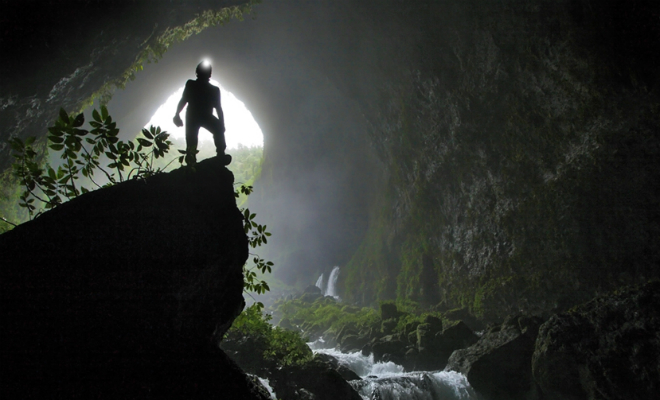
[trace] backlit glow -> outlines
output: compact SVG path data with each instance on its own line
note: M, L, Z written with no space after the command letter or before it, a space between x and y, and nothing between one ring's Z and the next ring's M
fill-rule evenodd
M223 110L226 130L225 137L228 149L236 149L239 143L249 147L263 146L263 136L262 131L245 105L230 92L226 91L217 81L211 80L212 84L219 87L221 92L221 106ZM176 127L173 122L173 118L176 112L176 108L183 92L184 86L172 94L157 110L145 127L147 128L152 125L157 126L171 134L173 138L185 140L185 127ZM202 127L199 134L200 146L205 146L207 141L212 143L212 134ZM180 114L181 118L185 121L186 108Z

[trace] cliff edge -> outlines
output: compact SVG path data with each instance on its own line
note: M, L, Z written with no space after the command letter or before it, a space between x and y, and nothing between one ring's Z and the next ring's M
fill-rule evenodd
M232 174L215 158L200 162L194 170L183 168L143 180L130 181L83 195L0 236L1 333L0 344L4 366L1 380L2 392L17 394L16 398L208 398L231 393L233 398L259 398L253 383L216 345L244 306L242 267L248 256L248 242L243 229L242 216L235 203Z

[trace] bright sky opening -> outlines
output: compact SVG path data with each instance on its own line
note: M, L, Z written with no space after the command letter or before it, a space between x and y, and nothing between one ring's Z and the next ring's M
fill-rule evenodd
M239 143L249 147L259 146L263 148L263 135L261 129L254 119L250 111L245 107L244 103L237 99L231 92L227 91L215 80L211 80L212 84L219 87L221 92L221 106L223 110L226 130L225 135L227 149L236 149ZM182 87L172 95L157 110L145 127L147 128L151 125L157 126L171 134L172 138L185 139L185 125L179 128L174 125L173 120L178 103L181 98L184 88ZM206 141L212 142L213 138L211 133L202 127L199 132L200 145ZM182 120L185 121L186 107L180 114Z

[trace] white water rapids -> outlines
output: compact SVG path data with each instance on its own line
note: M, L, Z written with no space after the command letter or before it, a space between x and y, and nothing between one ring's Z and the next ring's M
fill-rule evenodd
M405 373L402 366L390 362L384 363L373 363L373 355L367 357L358 352L345 354L335 349L314 349L321 343L309 343L315 353L323 353L333 356L343 365L357 373L362 379L349 382L364 400L478 400L482 399L470 386L465 376L457 372L445 371L413 372Z
M364 400L483 400L480 396L471 388L465 376L459 373L450 371L434 371L404 372L404 367L391 362L381 363L375 363L373 355L365 356L360 352L348 353L342 353L336 349L322 348L327 345L322 338L308 344L314 353L321 353L329 355L337 359L339 363L355 372L361 379L348 382L359 394ZM325 296L332 296L338 299L336 285L340 267L335 266L326 280L322 274L316 281L316 286L320 288ZM262 384L269 390L272 398L276 400L276 395L270 387L267 380L261 380Z

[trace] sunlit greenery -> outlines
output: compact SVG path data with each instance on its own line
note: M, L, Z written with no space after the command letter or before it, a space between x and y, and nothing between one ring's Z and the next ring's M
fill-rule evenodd
M300 299L290 300L281 300L275 303L274 308L277 314L281 319L281 325L289 324L304 331L322 333L329 329L336 332L344 326L349 325L357 329L369 328L380 323L378 312L372 308L366 307L361 308L339 303L333 299L325 297L317 300L311 303L306 302Z
M137 138L135 142L125 142L118 138L119 130L103 105L100 112L93 110L93 119L90 123L92 130L82 129L85 120L82 113L75 117L69 115L62 109L54 125L48 128L48 148L59 153L62 164L55 169L47 163L41 163L42 156L34 145L36 138L32 136L24 142L17 137L9 141L16 161L12 164L13 172L24 190L19 197L19 205L27 210L30 218L96 188L110 185L127 180L146 178L162 171L153 165L154 160L161 158L169 151L171 143L168 139L168 134L155 127L141 130L143 137ZM100 185L97 181L99 174L107 183ZM81 177L86 178L87 187L80 181ZM108 160L105 165L100 164L104 158Z
M243 357L256 357L255 363L260 361L270 363L279 366L301 364L311 359L313 355L300 333L283 329L279 327L274 327L270 324L271 316L262 312L262 307L256 303L245 309L234 321L221 346L226 349L234 349L241 353ZM244 345L249 341L249 346Z

